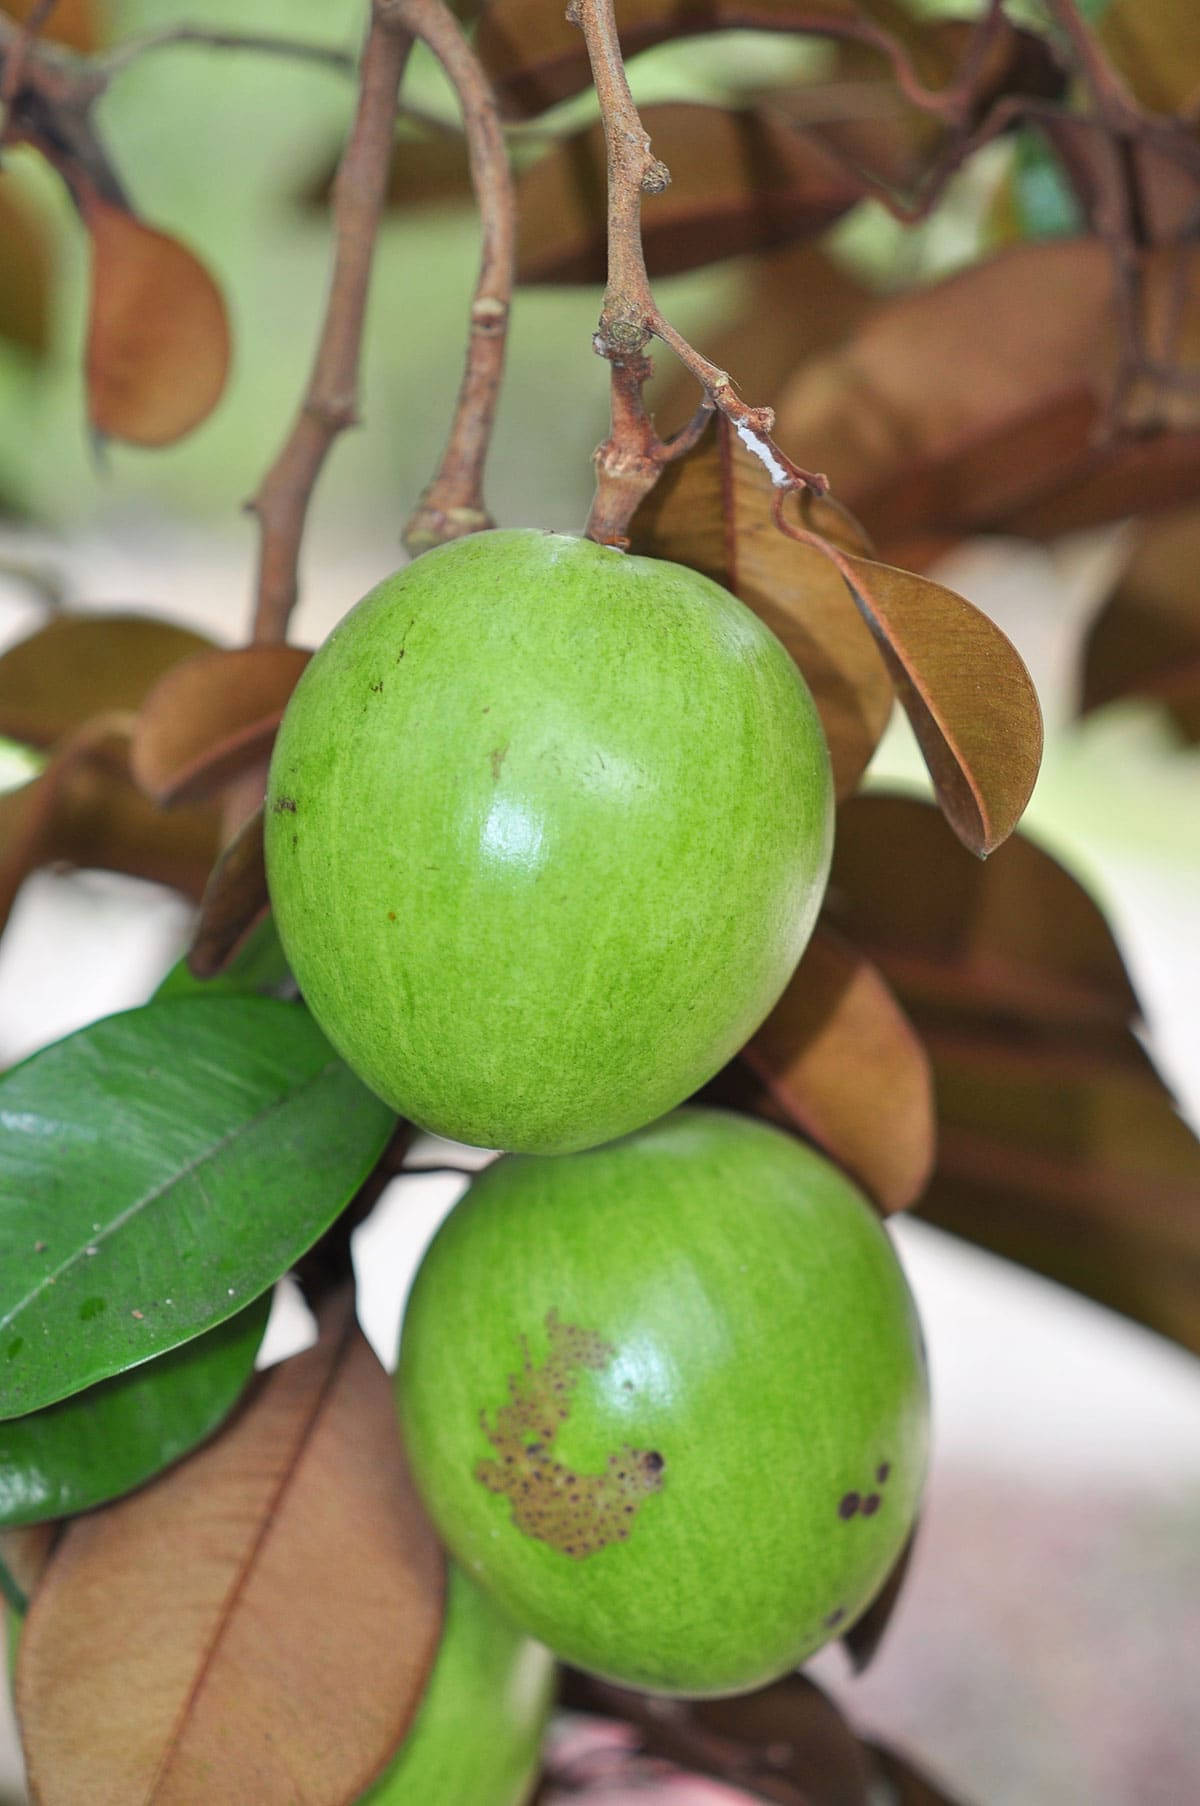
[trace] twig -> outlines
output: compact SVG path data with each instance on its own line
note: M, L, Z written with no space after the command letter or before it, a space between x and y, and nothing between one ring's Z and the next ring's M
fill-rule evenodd
M6 57L0 89L0 106L7 108L20 88L28 55L57 5L57 0L36 0L27 19L16 27L10 39L12 46Z
M706 411L719 410L771 474L773 484L786 489L805 487L824 494L826 478L797 466L773 441L774 414L770 408L749 406L738 394L728 374L698 354L658 311L650 288L641 236L642 195L662 193L670 182L670 172L654 155L629 89L611 0L570 0L567 16L583 30L604 127L608 170L608 277L594 349L612 364L610 436L596 452L597 490L585 532L600 543L627 545L626 529L640 499L652 488L665 464L680 453L704 426L703 418L693 423L696 430L668 445L658 438L644 406L643 387L651 368L643 352L652 336L667 345L704 390Z
M353 73L356 63L354 55L334 46L270 34L214 30L197 26L177 25L133 36L91 60L91 69L104 84L146 55L164 49L180 46L251 52L315 63L345 73Z
M297 597L299 553L308 505L320 471L336 435L357 421L358 370L364 315L372 261L390 171L399 86L412 45L412 36L388 17L386 7L376 0L362 56L357 112L339 168L334 191L335 253L326 310L311 376L292 430L250 505L260 524L260 546L252 637L258 641L283 641Z
M466 364L447 443L440 464L404 531L403 542L413 555L441 543L494 525L483 498L483 471L490 444L505 355L509 314L515 273L516 209L512 179L498 108L488 79L456 20L442 0L380 0L383 16L424 42L439 59L459 98L482 231L481 263L471 310Z

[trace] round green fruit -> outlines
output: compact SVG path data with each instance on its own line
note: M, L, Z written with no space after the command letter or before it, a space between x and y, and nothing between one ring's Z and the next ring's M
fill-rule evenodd
M340 623L306 669L282 721L270 772L265 848L272 905L284 948L309 1007L344 1058L377 1093L422 1128L477 1145L552 1154L597 1144L656 1118L705 1082L750 1036L781 994L808 940L831 858L832 804L829 756L812 698L785 648L738 599L693 570L534 529L474 534L427 553L376 588Z
M561 1158L503 1157L475 1181L434 1238L414 1283L404 1322L396 1384L405 1443L428 1508L448 1548L518 1622L569 1662L627 1686L701 1696L753 1689L786 1672L858 1618L885 1580L912 1528L926 1463L929 1394L916 1308L886 1231L861 1193L824 1158L772 1127L723 1112L689 1107L613 1145Z
M392 1764L360 1800L359 1806L518 1806L527 1799L538 1773L541 1739L554 1694L554 1663L550 1652L518 1630L454 1563L450 1565L443 1640L417 1717Z

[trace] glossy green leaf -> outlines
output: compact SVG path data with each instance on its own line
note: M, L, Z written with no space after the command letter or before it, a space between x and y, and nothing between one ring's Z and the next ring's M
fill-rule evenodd
M370 1171L392 1132L395 1117L342 1063L303 1008L264 998L168 999L98 1022L38 1053L0 1079L0 1417L23 1415L167 1351L227 1319L284 1273L331 1223Z
M232 1410L251 1375L270 1309L270 1291L232 1318L171 1352L39 1411L0 1424L0 1524L8 1526L64 1517L109 1501L134 1489L206 1439Z

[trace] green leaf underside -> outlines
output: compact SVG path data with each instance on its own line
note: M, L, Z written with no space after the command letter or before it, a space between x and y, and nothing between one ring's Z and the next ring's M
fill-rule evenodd
M233 1408L250 1377L269 1314L271 1291L233 1317L183 1346L44 1409L0 1424L0 1525L14 1526L64 1517L116 1499L159 1473L211 1435Z
M35 1055L0 1081L0 1417L21 1416L167 1351L226 1320L272 1284L329 1226L375 1163L392 1129L394 1116L339 1060L304 1009L255 997L165 999L97 1023Z

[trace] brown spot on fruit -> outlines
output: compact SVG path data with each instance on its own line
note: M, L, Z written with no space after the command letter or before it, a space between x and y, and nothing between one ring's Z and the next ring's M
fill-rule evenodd
M481 1425L497 1457L479 1461L474 1477L489 1490L509 1498L514 1524L524 1533L579 1561L629 1536L630 1520L649 1495L662 1489L665 1462L661 1453L624 1446L610 1454L601 1473L583 1474L554 1459L553 1450L559 1427L568 1420L570 1399L582 1370L602 1371L614 1357L615 1349L594 1331L563 1323L553 1309L545 1319L550 1344L545 1361L535 1367L526 1340L522 1337L522 1370L508 1378L510 1401L496 1412L493 1424L481 1411Z
M384 687L382 679L378 679L369 683L369 690L374 693L382 693Z
M846 1607L838 1605L824 1619L824 1626L830 1629L834 1628L843 1621L846 1615Z
M280 795L273 804L273 813L297 813L297 803L293 797Z
M872 1516L878 1510L882 1500L878 1493L872 1492L862 1502L862 1511L864 1516Z
M851 1491L843 1495L838 1506L838 1515L842 1520L847 1521L857 1514L861 1504L860 1496L857 1492Z
M506 742L504 745L494 748L490 755L490 761L493 781L498 782L508 750L508 746Z
M876 1470L876 1480L880 1485L885 1484L891 1472L890 1463L886 1462L881 1462Z

